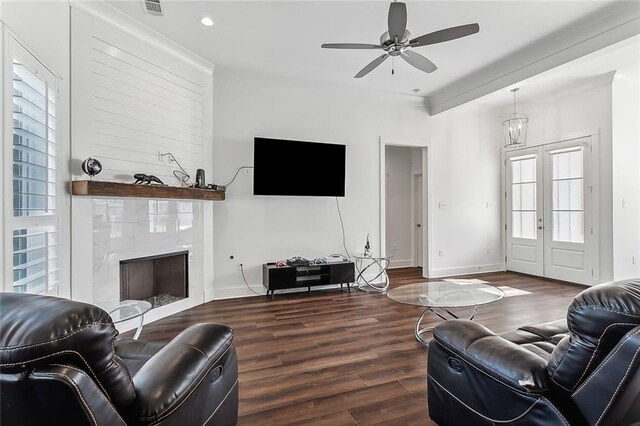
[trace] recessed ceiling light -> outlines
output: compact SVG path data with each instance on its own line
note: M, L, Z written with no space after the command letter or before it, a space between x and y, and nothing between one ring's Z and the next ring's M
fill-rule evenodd
M209 26L213 26L214 24L214 23L213 19L207 16L203 16L200 21L202 25Z

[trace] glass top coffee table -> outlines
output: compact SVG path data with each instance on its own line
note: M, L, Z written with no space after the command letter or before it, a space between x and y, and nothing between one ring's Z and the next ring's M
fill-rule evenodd
M110 309L108 313L111 317L114 324L119 323L133 319L138 317L138 325L133 339L137 340L142 330L144 323L144 316L152 307L151 303L143 300L125 300L118 303L117 307Z
M423 336L432 331L434 327L422 328L421 324L427 312L432 312L443 320L460 318L449 310L451 309L462 308L473 308L473 312L468 319L472 320L476 315L479 306L495 302L504 297L504 291L479 280L457 280L419 283L400 286L391 290L387 294L390 299L400 303L423 307L425 308L416 323L415 332L416 339L423 347L428 347L429 343Z

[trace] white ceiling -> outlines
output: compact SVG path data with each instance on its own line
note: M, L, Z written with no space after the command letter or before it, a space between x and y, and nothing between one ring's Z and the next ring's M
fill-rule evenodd
M377 43L380 36L386 29L389 3L381 1L338 2L334 1L290 1L272 2L163 0L164 17L145 15L140 0L110 0L110 4L223 69L239 69L273 75L408 94L413 94L413 89L420 89L419 95L425 96L493 62L506 57L541 38L593 13L612 1L432 1L408 2L408 28L414 37L451 26L477 22L481 28L478 34L449 42L415 49L434 62L440 68L432 74L422 73L401 60L395 58L395 75L391 75L392 60L388 60L370 74L359 80L352 78L360 69L379 55L380 51L320 49L320 44L327 42L350 42ZM206 14L215 20L214 27L204 27L198 20Z

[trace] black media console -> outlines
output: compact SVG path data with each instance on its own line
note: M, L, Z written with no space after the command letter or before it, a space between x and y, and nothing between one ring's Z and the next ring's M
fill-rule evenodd
M289 289L294 288L307 287L309 292L313 286L337 284L341 285L346 284L350 292L350 283L354 282L354 262L338 262L300 266L278 266L274 263L268 263L263 265L263 284L267 291L267 298L270 293L273 300L275 290Z

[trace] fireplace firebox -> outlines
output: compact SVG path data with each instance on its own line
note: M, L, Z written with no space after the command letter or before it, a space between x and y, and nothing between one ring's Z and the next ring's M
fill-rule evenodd
M120 261L120 300L145 300L151 303L154 308L178 301L188 297L188 251L182 251L133 259L129 259Z

